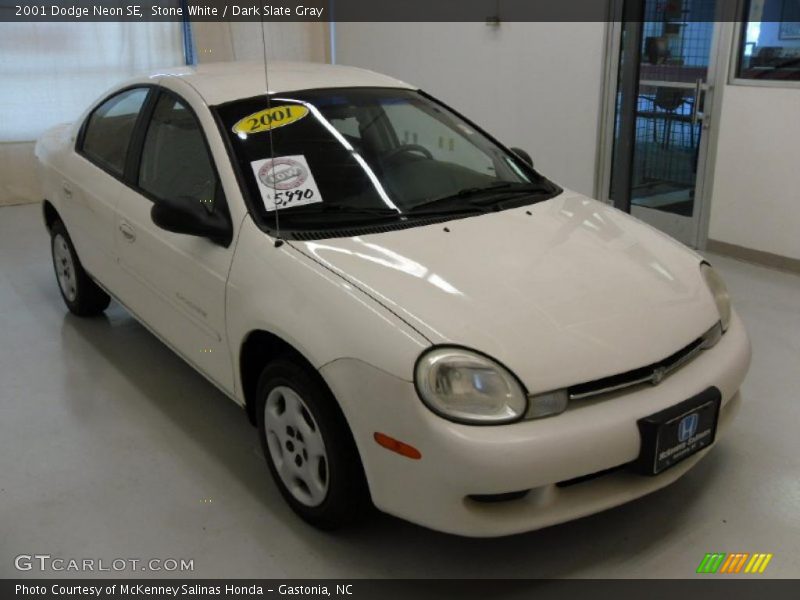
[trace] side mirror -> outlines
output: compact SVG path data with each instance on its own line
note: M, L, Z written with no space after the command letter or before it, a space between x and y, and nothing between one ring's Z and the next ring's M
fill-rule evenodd
M184 197L156 200L151 209L151 218L156 226L167 231L208 238L225 246L229 245L232 239L232 224L227 211L211 211L204 205L195 199Z
M511 147L510 150L520 158L532 168L534 167L533 160L528 152L520 148L515 147Z

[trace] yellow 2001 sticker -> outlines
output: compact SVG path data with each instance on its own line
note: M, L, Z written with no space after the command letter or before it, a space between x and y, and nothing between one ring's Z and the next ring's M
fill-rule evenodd
M281 105L260 111L247 116L238 121L232 128L233 132L239 134L252 134L267 131L293 123L305 117L310 112L307 107L300 105Z

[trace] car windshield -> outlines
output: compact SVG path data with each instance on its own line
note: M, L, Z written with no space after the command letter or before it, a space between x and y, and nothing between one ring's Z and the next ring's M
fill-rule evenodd
M404 89L350 88L305 91L279 94L236 101L216 107L249 195L261 221L271 227L277 211L281 229L326 229L380 221L403 221L410 225L432 215L465 216L541 201L558 193L560 189L537 173L533 168L447 108L419 92Z

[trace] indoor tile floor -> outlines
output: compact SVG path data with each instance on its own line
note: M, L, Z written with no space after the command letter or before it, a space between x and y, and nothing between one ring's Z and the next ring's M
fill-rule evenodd
M13 568L14 556L37 553L68 558L193 558L195 577L690 577L706 552L770 552L775 555L764 577L792 577L800 573L800 277L718 257L711 257L723 274L752 337L754 356L751 371L744 384L744 405L726 437L700 465L671 487L622 507L540 532L493 540L464 539L436 533L378 513L357 530L332 534L315 531L294 517L269 479L256 434L240 410L114 303L103 318L84 320L68 315L57 290L38 204L0 209L0 577L26 576Z

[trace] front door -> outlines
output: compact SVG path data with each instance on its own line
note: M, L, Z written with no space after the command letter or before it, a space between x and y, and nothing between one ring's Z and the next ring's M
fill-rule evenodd
M165 231L154 224L151 217L152 202L165 198L202 203L210 210L227 210L216 170L199 121L185 101L165 90L160 92L144 131L140 160L132 187L126 187L117 204L116 243L121 269L125 273L124 288L118 294L128 308L174 349L224 391L233 393L233 372L228 350L225 322L226 282L233 256L234 246L224 247L208 239Z
M704 234L700 229L704 199L704 175L706 167L709 132L713 124L711 112L717 41L719 37L718 24L714 22L718 0L628 0L622 26L616 98L614 104L614 140L609 194L614 205L651 224L689 246L698 247Z

